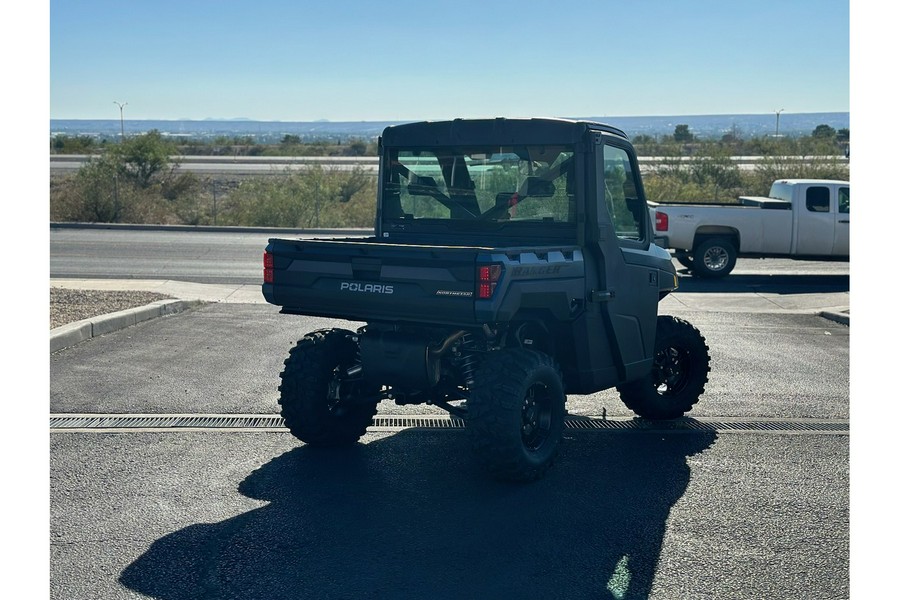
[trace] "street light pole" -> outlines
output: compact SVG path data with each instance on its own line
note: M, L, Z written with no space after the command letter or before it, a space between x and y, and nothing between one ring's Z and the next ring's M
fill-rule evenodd
M784 111L783 107L782 109L774 111L776 115L776 124L775 137L778 137L779 133L780 114Z
M112 102L117 105L120 109L121 136L123 142L125 137L124 128L124 108L127 104L127 102L123 103L120 103L117 101Z

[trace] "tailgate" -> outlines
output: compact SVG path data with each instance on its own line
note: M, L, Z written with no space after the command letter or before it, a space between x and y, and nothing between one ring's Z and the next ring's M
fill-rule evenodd
M406 320L422 322L464 324L474 323L475 260L480 249L468 247L425 246L354 240L298 240L270 239L266 251L272 255L272 282L263 284L263 294L268 302L283 307L284 312L366 321L386 320L391 321Z

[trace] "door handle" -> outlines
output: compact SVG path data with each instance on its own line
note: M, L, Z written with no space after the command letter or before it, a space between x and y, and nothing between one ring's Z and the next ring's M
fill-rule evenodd
M849 224L849 220L838 220L839 223L844 223Z

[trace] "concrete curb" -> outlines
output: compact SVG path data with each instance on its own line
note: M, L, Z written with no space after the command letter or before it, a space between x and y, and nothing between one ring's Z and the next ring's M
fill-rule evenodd
M182 312L204 303L198 300L162 300L140 307L111 313L65 325L50 330L50 353L69 347L91 338L123 329L132 325L158 317Z
M845 312L825 311L821 311L817 314L822 317L833 321L839 323L849 326L850 324L850 318L849 311Z

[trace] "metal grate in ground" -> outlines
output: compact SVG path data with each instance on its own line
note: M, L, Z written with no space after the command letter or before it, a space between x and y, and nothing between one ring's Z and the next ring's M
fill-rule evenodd
M686 418L668 422L657 422L628 417L600 418L571 416L566 419L566 429L573 430L703 431L720 433L735 432L815 433L849 434L849 420L787 419L782 420L760 419ZM284 419L277 415L126 415L98 414L88 415L50 414L50 429L54 431L127 430L284 430ZM437 415L377 415L370 430L390 431L415 428L462 429L465 421L456 417Z

